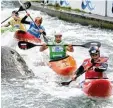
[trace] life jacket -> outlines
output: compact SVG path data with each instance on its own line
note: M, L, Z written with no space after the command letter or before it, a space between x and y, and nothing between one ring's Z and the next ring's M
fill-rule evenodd
M46 30L42 27L44 26L37 26L32 22L31 21L30 26L28 30L29 33L38 38L40 38L41 33L37 31L40 29L44 30L44 31Z
M49 46L50 54L50 60L54 60L59 59L65 57L66 57L66 46L64 46L64 42L56 43L54 40L53 42L48 44L52 45L50 44L55 45L57 46ZM58 47L58 45L59 45L59 46Z
M9 22L11 26L17 29L19 29L25 31L26 31L26 30L25 26L21 23L21 19L20 17L17 21L13 19Z
M85 79L102 78L104 77L104 73L103 72L97 72L94 70L94 66L92 66L91 59L90 58L89 59L85 59L82 65L83 65L85 71L86 70L86 72L85 72ZM102 63L107 62L108 59L107 57L99 57L98 61L96 62L95 67L98 67L102 65ZM91 68L90 67L91 67ZM90 69L89 68L90 68Z

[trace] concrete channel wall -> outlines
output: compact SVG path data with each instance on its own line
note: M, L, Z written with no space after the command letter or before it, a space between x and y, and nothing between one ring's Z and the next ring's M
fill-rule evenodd
M49 15L54 17L58 17L60 19L70 22L75 23L79 23L86 26L89 25L91 25L93 27L97 27L102 28L109 29L113 30L113 18L100 16L101 15L97 15L85 13L80 13L82 12L77 13L72 11L66 11L59 9L61 10L58 10L54 8L52 8L48 6L43 6L36 2L33 2L32 5L32 7L30 8L34 9L39 10L43 12L45 12Z

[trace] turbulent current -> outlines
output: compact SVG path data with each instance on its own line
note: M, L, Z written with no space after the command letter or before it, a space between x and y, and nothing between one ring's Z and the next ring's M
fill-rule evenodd
M81 89L76 88L74 85L84 79L84 75L80 76L80 78L78 78L76 82L72 82L69 86L62 86L58 84L64 80L67 81L71 79L67 78L62 78L62 77L58 75L49 68L46 63L47 59L47 55L44 53L39 52L39 47L35 47L27 50L22 50L18 48L17 43L13 37L14 33L15 32L10 32L8 31L2 34L1 35L1 46L7 46L12 48L18 52L23 58L28 66L33 72L36 75L32 78L12 78L7 81L6 78L2 78L1 85L1 107L4 108L112 108L113 106L113 96L108 99L91 99L85 96ZM53 34L55 30L60 30L63 34L63 39L67 42L71 44L83 44L90 41L98 41L102 44L100 49L101 51L101 55L103 55L109 57L109 61L108 62L109 66L107 71L106 73L111 81L112 79L113 81L113 62L112 64L113 58L113 32L112 30L108 30L96 28L92 28L91 26L83 26L79 24L66 22L58 19L57 17L53 17L49 16L45 13L43 13L37 10L27 10L34 19L37 16L42 16L43 18L43 25L45 28L47 33L47 37L52 38L54 38ZM79 47L74 47L74 52L75 53L71 54L77 62L77 66L78 68L85 58L89 57L88 50L87 48ZM1 19L2 21L11 15L11 11L15 10L19 10L16 8L14 9L2 8L1 13ZM26 13L21 11L20 16L24 16ZM30 20L29 17L28 20ZM28 26L25 27L28 28Z

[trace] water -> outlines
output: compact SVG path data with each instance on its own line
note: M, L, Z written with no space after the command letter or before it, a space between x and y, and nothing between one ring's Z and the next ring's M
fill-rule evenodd
M83 92L79 89L74 86L77 82L81 81L84 77L82 75L76 82L72 82L68 87L61 86L57 83L60 82L68 78L63 78L52 71L47 65L45 66L41 65L41 63L45 61L43 58L43 53L39 53L39 47L35 47L31 49L25 51L21 50L17 47L17 43L15 43L15 39L13 37L14 33L12 32L7 32L1 35L1 45L4 46L8 46L13 48L20 53L20 54L24 59L28 65L30 69L32 69L35 75L35 77L34 78L24 79L18 79L14 78L7 81L6 79L2 79L1 88L1 104L2 108L112 108L113 106L113 97L112 97L108 99L101 100L103 99L91 99L85 96ZM91 41L100 41L102 45L100 49L101 50L101 54L109 57L109 63L108 61L109 67L107 72L106 72L108 76L112 81L113 77L113 63L112 65L113 57L113 31L109 30L101 29L97 28L93 28L90 26L81 26L80 24L76 24L70 23L60 20L59 19L55 17L51 17L46 14L39 11L32 10L28 10L28 11L33 18L34 18L41 15L43 18L43 24L47 32L47 36L51 38L53 38L53 33L55 29L62 31L63 35L63 39L69 43L78 44L82 44ZM78 66L82 63L85 58L89 57L88 50L87 48L78 47L74 47L75 52L71 55L76 59ZM10 9L4 8L1 12L2 17L1 20L3 20L9 16L12 10L17 10L15 9ZM25 16L25 12L20 12L21 16Z

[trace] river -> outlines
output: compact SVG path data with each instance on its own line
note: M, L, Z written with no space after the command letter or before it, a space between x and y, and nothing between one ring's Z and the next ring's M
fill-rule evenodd
M28 50L20 50L15 42L13 35L14 35L14 32L5 32L5 33L1 35L1 46L7 46L11 47L17 51L23 57L30 69L34 72L35 76L36 77L25 79L19 79L13 78L8 81L5 79L0 79L2 80L1 85L1 107L4 108L112 108L113 106L113 96L108 99L91 99L84 95L84 94L81 90L81 89L76 88L74 85L79 82L84 78L84 75L80 76L80 78L78 78L76 82L72 82L69 86L61 86L57 83L63 81L62 77L53 72L47 65L43 65L44 61L43 55L40 51L39 53L39 47L35 47ZM63 34L63 39L69 43L74 44L83 44L90 41L98 41L102 44L100 49L101 51L101 55L103 55L109 57L109 61L108 62L109 66L107 72L106 72L111 81L113 78L113 63L112 65L113 57L113 32L112 30L108 30L97 28L93 28L90 26L83 26L79 24L66 22L58 19L57 17L53 17L49 16L45 13L43 13L37 10L31 10L29 9L28 11L33 18L37 16L42 16L43 18L43 24L46 30L48 38L54 38L53 34L54 30L60 30ZM88 49L87 48L79 47L74 47L75 52L74 50L73 56L77 62L77 63L78 68L85 58L89 57ZM1 11L1 19L2 21L6 18L10 16L11 11L16 10L14 9L18 10L18 8L11 7L9 8L2 6L3 7ZM25 15L25 12L21 12L20 15L23 16Z

